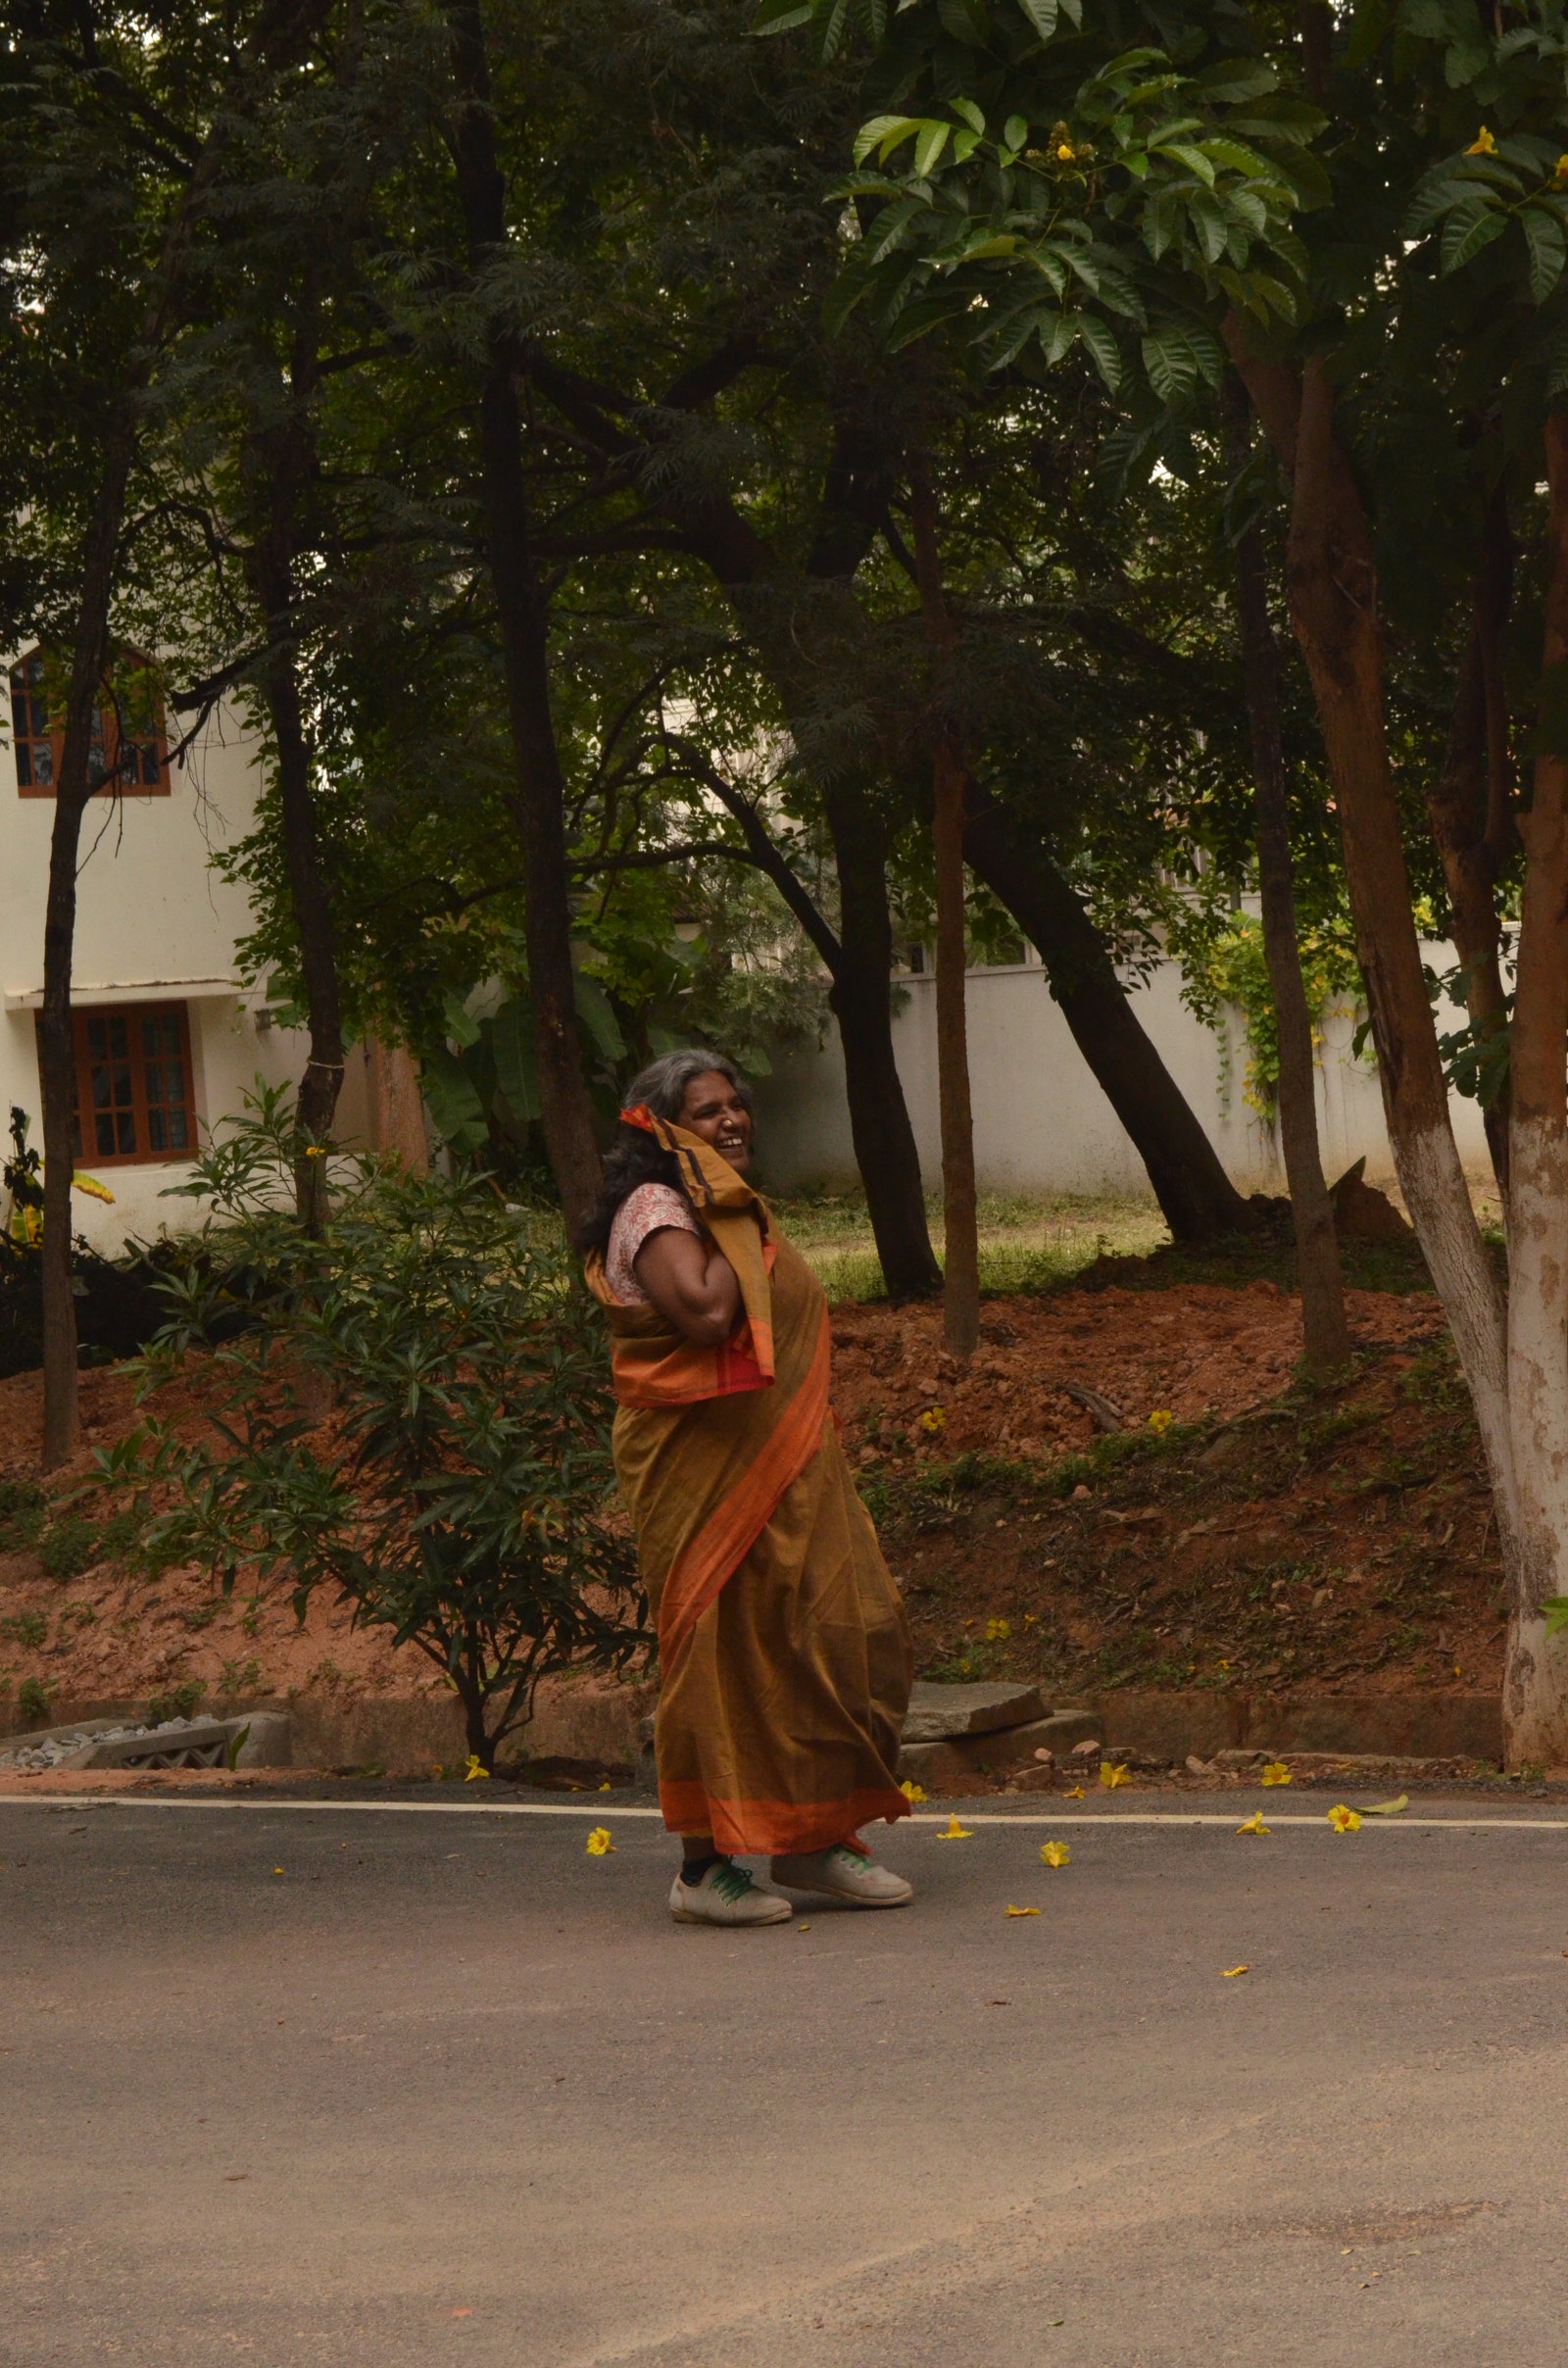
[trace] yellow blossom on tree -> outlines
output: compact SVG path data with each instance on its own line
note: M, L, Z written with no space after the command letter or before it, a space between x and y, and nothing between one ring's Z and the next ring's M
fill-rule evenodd
M950 1827L934 1838L942 1840L953 1840L972 1838L972 1829L963 1828L956 1812L950 1815Z
M1335 1831L1342 1834L1360 1830L1361 1818L1355 1811L1343 1804L1338 1804L1328 1812L1328 1822Z
M601 1826L591 1829L586 1839L586 1855L602 1856L614 1850L615 1847L611 1838L610 1830Z
M1292 1782L1292 1773L1287 1764L1282 1761L1276 1760L1266 1763L1261 1772L1260 1782L1266 1787L1288 1785Z
M1464 153L1474 156L1479 155L1491 156L1496 154L1496 142L1494 136L1486 126L1482 126L1475 140Z

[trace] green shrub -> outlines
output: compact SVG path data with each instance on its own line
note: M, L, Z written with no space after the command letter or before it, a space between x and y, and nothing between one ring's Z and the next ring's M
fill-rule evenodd
M352 1605L355 1624L384 1627L439 1666L463 1701L469 1749L487 1769L547 1673L573 1665L621 1666L648 1647L632 1546L612 1507L612 1401L602 1321L572 1263L479 1180L417 1179L368 1160L332 1163L337 1205L318 1236L306 1235L289 1212L294 1143L288 1113L273 1096L199 1165L197 1184L215 1212L209 1271L266 1273L251 1326L217 1349L209 1371L220 1394L213 1437L191 1446L151 1420L97 1461L105 1486L136 1488L138 1511L168 1501L147 1524L145 1552L199 1561L231 1589L240 1567L253 1566L259 1585L285 1578L301 1619L316 1587L328 1583ZM163 1350L149 1360L149 1381L203 1340L209 1303L182 1282Z
M0 1620L0 1638L33 1650L41 1648L46 1640L48 1622L43 1613L33 1611L20 1613Z
M59 1581L70 1580L103 1557L98 1525L79 1517L69 1517L49 1524L38 1541L39 1558L47 1575Z
M189 1719L203 1702L206 1688L199 1680L184 1680L167 1691L150 1698L146 1705L146 1719L149 1724L158 1725L176 1718Z
M51 1689L36 1677L27 1677L18 1690L17 1704L25 1726L47 1725L52 1711Z

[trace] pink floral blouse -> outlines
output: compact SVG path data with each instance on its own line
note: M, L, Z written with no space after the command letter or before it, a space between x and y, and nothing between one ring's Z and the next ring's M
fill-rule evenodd
M700 1236L701 1227L685 1197L675 1188L651 1181L635 1189L620 1206L612 1222L605 1267L607 1284L616 1300L623 1304L648 1305L648 1297L635 1276L634 1260L647 1239L660 1229L678 1229Z

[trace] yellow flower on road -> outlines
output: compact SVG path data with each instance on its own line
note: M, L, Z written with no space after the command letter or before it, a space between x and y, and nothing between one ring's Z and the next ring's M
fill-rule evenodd
M1070 1862L1070 1846L1058 1841L1050 1841L1041 1846L1040 1856L1045 1864L1054 1869L1059 1868Z
M906 1780L900 1785L900 1790L912 1806L924 1801L928 1798L923 1787L911 1780Z
M1342 1834L1360 1830L1361 1818L1355 1811L1343 1804L1338 1804L1328 1812L1328 1822L1335 1831Z
M1265 1764L1261 1772L1260 1781L1266 1787L1289 1785L1292 1781L1292 1772L1286 1763L1280 1760L1274 1760Z
M1113 1764L1102 1762L1100 1769L1100 1781L1102 1787L1113 1789L1130 1782L1128 1767L1124 1764Z
M477 1755L471 1753L466 1756L465 1781L489 1780L489 1771L485 1769Z
M1020 1906L1008 1904L1004 1912L1007 1917L1033 1917L1041 1915L1042 1911L1037 1907Z
M1086 1798L1085 1790L1081 1784L1067 1791L1063 1798L1074 1800L1082 1800Z
M1250 1972L1250 1964L1242 1963L1230 1968L1222 1969L1222 1978L1236 1978Z
M603 1827L596 1827L590 1830L586 1840L586 1853L598 1857L612 1851L615 1848L611 1838L610 1830Z
M1257 1811L1248 1820L1236 1829L1238 1834L1250 1834L1266 1837L1271 1830L1264 1824L1261 1811Z
M953 1840L972 1838L972 1829L963 1828L956 1813L952 1813L950 1817L949 1827L934 1838L942 1840Z

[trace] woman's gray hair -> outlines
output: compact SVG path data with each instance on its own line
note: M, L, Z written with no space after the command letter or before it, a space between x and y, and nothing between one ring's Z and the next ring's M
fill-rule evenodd
M748 1110L754 1107L750 1088L732 1062L723 1057L695 1047L665 1054L647 1066L625 1090L624 1107L631 1109L644 1104L652 1113L668 1122L679 1121L687 1089L695 1077L717 1072L735 1089Z

